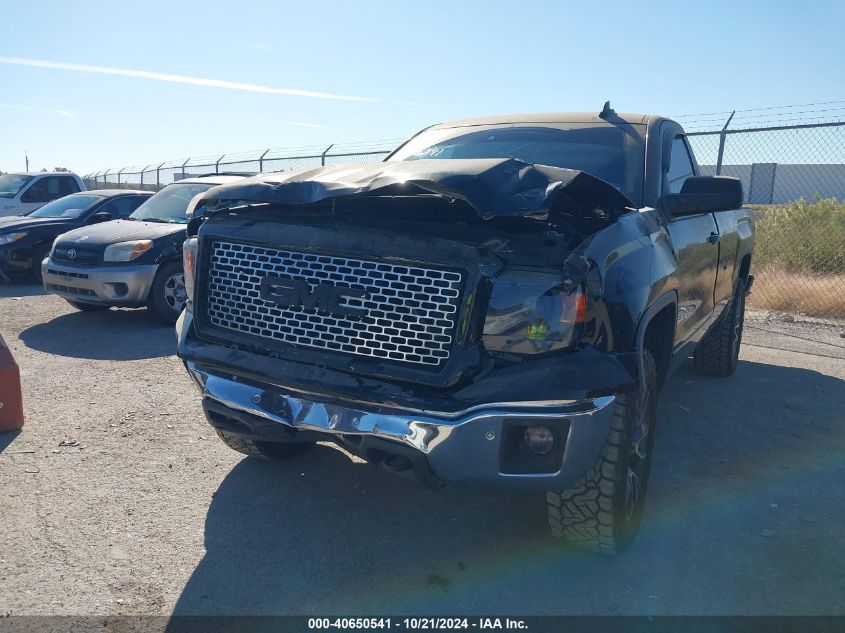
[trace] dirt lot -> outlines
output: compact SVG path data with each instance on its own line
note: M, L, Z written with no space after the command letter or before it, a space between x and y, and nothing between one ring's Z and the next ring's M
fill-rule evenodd
M283 465L245 460L222 445L204 422L196 392L174 354L175 335L139 309L86 315L30 285L0 286L0 329L22 368L27 421L22 433L0 435L0 614L72 614L503 613L524 614L844 614L845 496L845 364L839 332L804 326L798 334L823 342L803 345L814 354L777 350L779 337L795 342L787 324L772 336L761 319L750 329L737 374L728 380L703 378L685 368L671 379L662 396L652 487L641 536L627 554L609 561L564 548L546 535L542 497L459 490L430 492L361 463L328 446Z

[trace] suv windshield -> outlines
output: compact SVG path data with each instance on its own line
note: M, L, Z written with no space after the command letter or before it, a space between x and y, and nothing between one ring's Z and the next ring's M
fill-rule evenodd
M81 214L95 203L103 198L99 196L89 195L71 195L46 204L38 209L28 214L29 217L42 218L78 218Z
M187 183L183 184L175 183L167 186L146 201L130 215L129 219L134 220L175 223L187 223L189 219L186 215L187 207L194 196L207 190L216 185L209 183Z
M510 157L529 163L581 170L610 183L635 202L640 198L644 156L643 126L639 125L588 124L565 124L566 127L549 124L500 127L495 125L426 130L395 151L387 160L452 159L470 159Z
M0 198L14 198L20 190L33 178L33 176L14 174L5 174L0 176Z

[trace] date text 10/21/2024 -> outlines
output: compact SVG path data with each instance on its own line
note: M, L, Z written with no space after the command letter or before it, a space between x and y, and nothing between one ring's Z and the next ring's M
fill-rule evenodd
M481 630L527 630L528 626L524 620L518 619L489 617L471 618L453 618L419 617L395 619L391 618L379 617L375 618L308 618L308 630L343 630L356 629L387 630L391 629L408 630L443 630L447 629L466 630L476 629Z

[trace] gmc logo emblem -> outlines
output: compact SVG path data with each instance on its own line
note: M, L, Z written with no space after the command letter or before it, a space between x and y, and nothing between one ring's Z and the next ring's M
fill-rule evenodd
M365 311L361 308L339 305L342 298L367 298L365 289L337 286L327 283L323 283L312 286L305 281L282 277L266 276L261 280L260 295L263 300L293 309L316 310L322 313L329 313L337 316L362 317Z

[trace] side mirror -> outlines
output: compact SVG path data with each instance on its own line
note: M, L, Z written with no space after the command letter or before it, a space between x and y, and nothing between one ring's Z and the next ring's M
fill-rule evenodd
M112 214L107 211L101 211L95 213L88 218L87 224L93 224L100 223L112 220L113 218Z
M737 209L742 206L744 197L742 182L737 178L718 176L699 176L687 178L684 182L680 193L663 195L661 199L663 209L673 218L725 210Z

